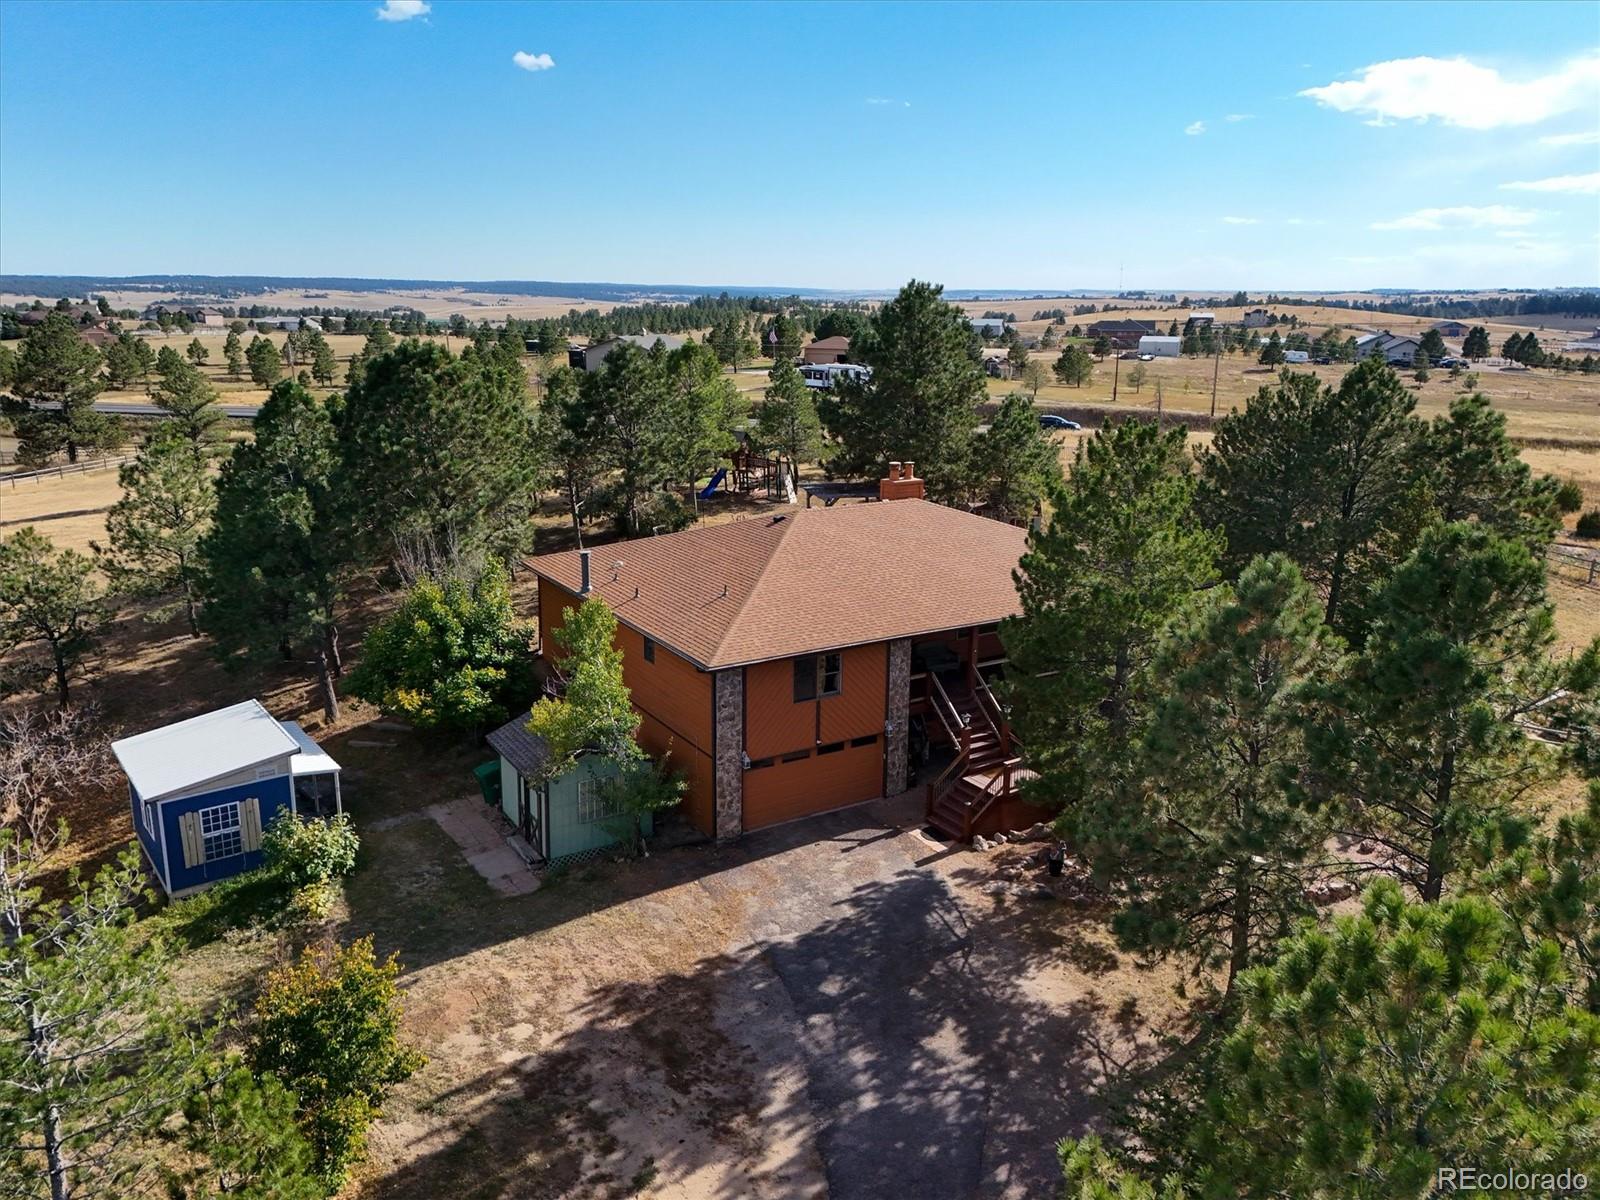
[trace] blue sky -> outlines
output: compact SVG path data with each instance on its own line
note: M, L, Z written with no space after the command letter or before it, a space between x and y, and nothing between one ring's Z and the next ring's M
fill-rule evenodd
M1600 281L1600 14L1594 3L1153 5L518 4L436 0L269 3L2 3L0 7L0 271L11 273L238 273L886 288L917 275L960 288L1312 288L1589 285Z

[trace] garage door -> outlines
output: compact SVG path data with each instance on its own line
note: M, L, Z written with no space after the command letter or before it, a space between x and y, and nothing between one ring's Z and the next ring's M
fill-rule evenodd
M791 761L773 760L770 765L753 764L743 777L743 826L747 831L874 798L882 794L883 770L883 744L879 736L839 744L837 749L827 747Z

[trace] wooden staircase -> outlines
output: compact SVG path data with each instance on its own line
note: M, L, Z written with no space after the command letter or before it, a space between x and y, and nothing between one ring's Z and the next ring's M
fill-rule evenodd
M956 758L937 779L928 785L925 812L926 822L948 836L963 841L970 841L981 818L993 805L1013 794L1017 766L1016 745L1007 718L985 683L970 670L967 686L947 688L937 676L932 676L932 706L956 750Z

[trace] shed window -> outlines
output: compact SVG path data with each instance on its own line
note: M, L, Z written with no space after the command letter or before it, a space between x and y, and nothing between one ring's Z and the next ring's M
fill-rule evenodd
M820 696L828 696L840 694L842 679L842 661L839 652L801 657L794 660L793 689L794 702L799 703L813 700Z
M208 862L241 854L243 850L239 804L228 803L200 810L200 825L204 843L204 860Z
M576 819L580 824L592 824L611 819L619 815L621 810L620 804L615 796L607 796L600 786L601 781L591 778L579 779Z
M656 644L654 640L646 636L643 640L643 657L646 662L655 662L656 656Z

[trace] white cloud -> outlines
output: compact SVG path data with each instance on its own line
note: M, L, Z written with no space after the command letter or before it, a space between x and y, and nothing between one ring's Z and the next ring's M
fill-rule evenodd
M1260 223L1258 218L1239 216L1225 216L1221 218L1223 223L1234 225L1255 225Z
M912 107L911 102L889 98L876 96L866 97L866 104L874 106L897 106L908 108Z
M1204 120L1198 120L1185 127L1184 131L1186 135L1193 136L1197 136L1206 132L1206 126Z
M1586 174L1558 176L1539 180L1509 182L1501 185L1502 189L1507 190L1594 195L1600 193L1600 172Z
M1231 113L1226 115L1225 120L1231 123L1235 123L1253 119L1254 114L1236 113Z
M1590 53L1544 75L1524 81L1507 80L1494 68L1477 65L1463 58L1439 59L1425 56L1381 62L1362 68L1358 78L1303 90L1300 94L1338 111L1370 115L1369 124L1385 124L1404 120L1425 121L1432 119L1470 129L1487 129L1530 124L1594 104L1600 96L1600 53Z
M555 64L551 55L547 53L532 54L525 51L517 51L512 57L514 64L521 69L531 72L536 72L551 69Z
M1538 212L1501 205L1422 208L1402 217L1372 223L1370 228L1383 231L1406 230L1438 230L1448 228L1520 227L1538 220Z
M1538 139L1540 145L1558 147L1600 144L1600 130L1543 136Z
M391 22L402 22L427 15L430 11L430 5L424 0L385 0L384 4L375 11L379 20Z

